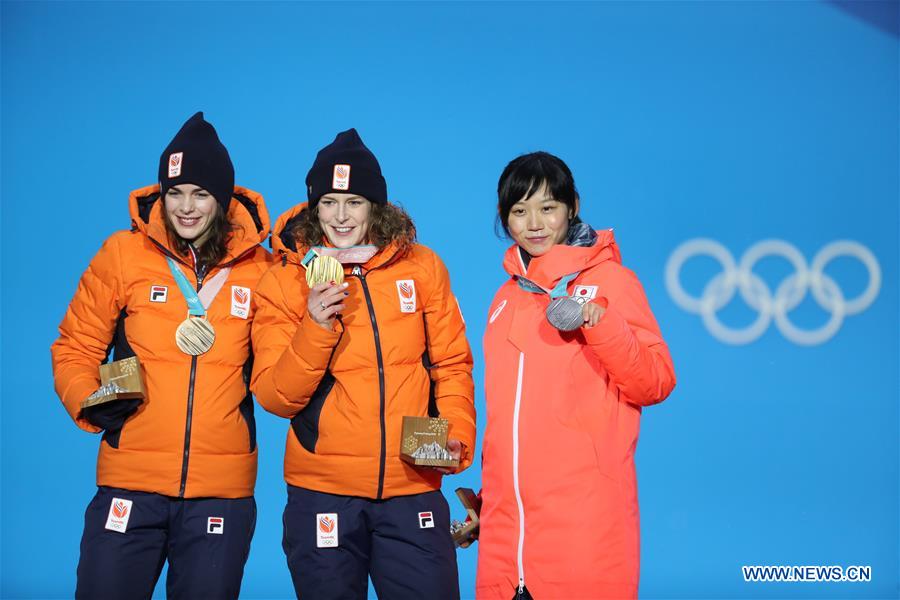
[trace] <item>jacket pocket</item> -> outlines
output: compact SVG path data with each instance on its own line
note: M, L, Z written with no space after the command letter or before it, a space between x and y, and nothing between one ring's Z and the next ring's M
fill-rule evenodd
M253 361L252 352L243 369L243 378L246 389L246 394L239 406L239 411L248 428L249 452L252 453L256 448L256 427L254 411L253 398L250 388L250 379L252 371Z
M584 457L592 456L594 465L599 474L609 479L618 480L620 476L621 457L619 443L623 433L618 429L624 425L619 418L619 404L616 400L617 389L610 390L608 383L601 374L592 372L577 362L578 357L574 358L564 372L563 386L551 396L551 408L558 423L580 440L579 445Z
M120 428L112 431L108 430L104 430L102 437L102 441L104 441L113 448L118 449L122 428Z
M313 394L307 406L291 419L291 426L301 446L310 453L315 453L319 432L319 421L324 404L336 381L334 377L328 369Z
M252 394L248 393L239 405L239 411L247 426L249 438L249 452L252 453L256 448L256 427Z
M136 356L136 354L130 345L126 336L125 326L128 315L128 306L122 308L117 319L113 337L107 349L107 355L103 362L105 364L110 360L117 361ZM123 420L122 426L113 430L103 430L102 439L113 448L118 449L122 430L128 420L137 411L133 411L127 418Z

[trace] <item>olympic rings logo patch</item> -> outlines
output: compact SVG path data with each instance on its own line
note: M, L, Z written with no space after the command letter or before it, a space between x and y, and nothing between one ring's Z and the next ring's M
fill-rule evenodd
M829 243L820 250L809 264L797 248L782 240L771 239L758 242L749 248L737 263L725 246L714 240L700 238L686 241L675 249L666 264L665 281L668 292L679 307L691 313L700 315L707 330L718 340L733 345L749 344L761 337L773 321L783 336L794 344L811 346L824 343L837 333L845 317L863 312L873 303L879 292L881 284L881 271L878 261L869 249L855 241L840 240ZM861 262L868 272L868 284L864 291L854 298L847 299L834 279L824 272L829 262L840 257L851 257ZM688 260L705 255L716 260L723 270L707 282L699 298L688 294L681 285L681 269ZM789 318L789 313L801 303L810 291L816 303L831 316L819 329L804 329L796 326ZM792 264L794 271L777 285L774 292L753 270L756 263L765 257L782 257ZM751 324L743 328L734 328L724 325L716 313L730 303L738 292L741 299L759 314Z

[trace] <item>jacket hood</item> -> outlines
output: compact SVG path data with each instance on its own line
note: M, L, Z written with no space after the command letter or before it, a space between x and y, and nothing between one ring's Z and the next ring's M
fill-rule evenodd
M299 254L299 250L296 241L293 236L292 230L295 223L300 214L308 208L308 202L303 202L289 209L278 217L273 228L271 240L271 244L274 254L281 256L286 255L288 261L299 263L303 256Z
M309 202L303 202L291 208L277 218L272 235L272 248L275 255L280 256L282 261L290 262L299 266L310 248L306 243L295 241L292 230L294 225L304 211L308 209ZM396 244L392 243L377 252L369 261L362 265L364 269L369 270L382 266L392 261L397 255L399 249ZM326 237L322 242L322 246L333 247ZM349 269L349 266L345 266L345 271Z
M268 212L262 195L245 187L235 186L227 216L234 228L233 234L228 243L228 251L222 262L228 263L266 240L270 231L270 222ZM159 183L132 191L129 197L129 209L132 222L132 228L142 233L169 252L174 252L169 243L163 215L163 203L158 201L160 197L160 188Z
M594 244L588 247L559 244L554 246L544 255L531 258L527 270L521 257L519 246L514 243L505 253L503 267L512 277L524 277L546 289L552 289L564 275L587 270L609 260L621 264L621 255L611 230L596 230L597 238Z

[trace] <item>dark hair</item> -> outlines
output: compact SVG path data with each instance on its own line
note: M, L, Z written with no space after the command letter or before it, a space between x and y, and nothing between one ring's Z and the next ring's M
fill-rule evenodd
M235 226L227 219L227 211L217 202L217 209L210 225L210 232L208 238L199 248L195 248L198 260L198 267L208 270L218 264L227 254L227 247ZM165 226L171 243L176 252L184 257L188 255L190 242L179 236L170 221L167 211L163 210Z
M539 151L519 156L511 161L502 172L498 184L498 207L497 224L502 228L504 233L509 237L508 219L511 208L517 201L529 198L545 183L551 198L563 203L574 213L577 209L578 193L576 189L573 176L567 165L559 158L546 152ZM576 214L571 223L578 223L580 220Z
M391 203L383 204L370 202L368 241L380 249L393 242L397 244L400 256L405 255L412 247L416 240L416 230L412 220L406 212L400 207ZM325 234L321 227L316 210L306 208L296 217L290 234L299 246L311 247L323 244Z

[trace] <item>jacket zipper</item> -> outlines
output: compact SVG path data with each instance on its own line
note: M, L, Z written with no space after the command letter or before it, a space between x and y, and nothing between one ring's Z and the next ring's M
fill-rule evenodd
M524 353L520 352L519 357L512 431L513 445L513 476L514 490L517 504L519 521L519 531L517 549L518 585L515 598L525 597L525 579L523 554L525 530L525 518L524 505L522 500L519 482L519 424L521 404L522 386L524 367ZM523 250L519 248L517 254L523 275L527 273L528 266L523 259Z
M192 356L187 399L187 407L185 431L182 470L178 497L184 497L187 477L190 448L193 401L198 360L197 356ZM196 291L201 289L206 273L202 276L197 274L196 267L188 264L180 257L168 250L168 248L150 236L151 241L162 251L164 255L170 257L184 265L193 269L197 279ZM233 260L218 266L222 268L235 264L239 260L254 250L256 245L237 256Z
M194 393L198 358L195 354L191 359L191 365L187 398L186 418L183 457L181 477L179 493L179 497L183 498L185 493L190 451L192 420ZM200 291L205 274L201 276L196 269L196 258L194 264L194 270L197 281L196 290Z
M523 554L525 530L525 516L519 481L519 425L524 365L524 353L520 352L519 357L512 431L513 455L513 482L518 511L519 529L517 552L518 582L517 597L524 594L525 584Z
M385 403L385 385L383 359L378 326L371 297L366 280L359 265L355 265L351 273L360 280L366 301L369 314L373 329L379 378L380 422L380 457L378 486L376 499L382 499L385 475L386 455Z

